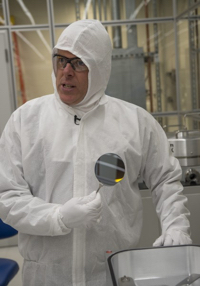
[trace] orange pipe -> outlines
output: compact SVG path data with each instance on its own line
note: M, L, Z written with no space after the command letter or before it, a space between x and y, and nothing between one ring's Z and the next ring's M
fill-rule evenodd
M25 92L25 89L23 77L21 63L19 52L19 50L17 38L17 35L14 31L13 34L13 38L15 50L17 64L19 75L20 88L22 99L23 105L27 100Z

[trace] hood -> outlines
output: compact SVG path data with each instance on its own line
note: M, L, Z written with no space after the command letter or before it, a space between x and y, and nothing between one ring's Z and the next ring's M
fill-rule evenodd
M58 41L53 50L54 55L58 49L65 50L70 52L78 57L80 57L87 66L89 70L88 77L88 89L87 93L85 97L81 102L76 105L70 107L72 109L77 109L83 112L85 112L93 108L100 100L103 96L109 80L111 69L111 63L112 47L110 38L106 30L99 20L90 20L80 20L75 22L71 24L63 31L58 40ZM70 108L60 100L56 87L56 81L54 71L52 77L54 87L57 98L64 106L68 109Z

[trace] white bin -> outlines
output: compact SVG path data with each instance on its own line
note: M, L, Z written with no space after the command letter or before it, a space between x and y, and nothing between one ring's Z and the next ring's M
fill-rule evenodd
M107 259L110 278L111 278L111 285L116 286L179 286L184 285L200 286L200 246L190 245L185 245L183 246L157 247L152 248L140 249L126 250L114 253Z

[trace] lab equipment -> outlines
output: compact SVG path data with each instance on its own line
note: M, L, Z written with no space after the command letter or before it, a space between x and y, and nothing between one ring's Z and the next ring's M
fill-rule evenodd
M171 150L174 156L178 159L183 171L182 180L183 185L200 185L200 130L188 130L186 126L186 122L184 122L184 125L171 125L174 126L178 126L178 130L167 134L168 140L169 141ZM200 122L200 118L199 114L184 114L184 121L188 116ZM165 129L167 126L162 127Z
M102 186L106 185L108 186L112 186L119 182L124 178L125 170L125 166L123 161L119 155L112 153L107 153L103 155L97 160L97 161L95 165L95 174L99 182L99 187L96 192L98 192Z
M198 165L200 164L200 160L199 156L200 152L200 131L198 130L177 130L173 135L168 137L169 142L170 142L171 149L174 154L174 155L179 161L181 166L193 166Z

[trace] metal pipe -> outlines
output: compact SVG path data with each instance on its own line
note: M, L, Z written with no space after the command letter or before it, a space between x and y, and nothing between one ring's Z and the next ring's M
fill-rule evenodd
M93 0L93 18L96 19L96 0Z
M12 50L13 52L13 44L11 31L10 20L10 13L9 9L8 2L7 0L2 0L4 17L5 18L5 22L8 28L7 27L8 40L9 52L8 50L9 55L11 72L11 85L12 93L11 95L13 99L11 102L13 111L17 108L17 98L15 73L14 70L15 72L14 60Z
M121 20L117 20L101 21L101 23L105 26L113 26L132 25L149 23L164 23L173 22L174 18L172 17L166 17L162 18L156 17L158 18L139 19L133 19ZM16 31L20 30L23 31L29 31L37 29L41 29L45 30L49 29L49 25L48 24L44 24L24 25L17 25L11 26L8 24L7 24L3 26L0 26L0 30L11 29L9 30ZM71 22L70 21L69 23L55 24L54 26L57 28L67 28L65 27L71 24Z
M200 64L199 47L199 34L198 21L196 18L195 22L196 26L195 24L196 41L197 59L197 86L198 102L198 107L200 107ZM195 11L195 15L198 16L198 10L196 7ZM196 1L197 3L197 0Z
M105 0L103 0L104 14L104 20L107 20L107 9L106 5L107 1Z
M158 26L155 22L153 25L154 29L154 48L155 52L154 57L155 66L156 80L156 87L157 107L157 111L160 112L162 111L162 105L161 90L160 75L160 71L159 54L159 49L158 40L159 42L158 33ZM156 0L153 0L153 12L155 18L157 15L157 9ZM162 126L163 124L162 118L159 118L159 122Z
M176 18L177 11L176 0L173 0L173 8L174 26L174 32L175 50L175 58L176 76L176 94L177 104L178 120L178 124L181 125L181 118L180 113L181 109L180 94L180 87L179 70L179 58L178 47L177 30L177 16Z
M79 0L75 0L75 10L76 16L76 20L80 20L80 9Z
M196 3L193 5L189 7L191 8L189 8L177 16L175 15L176 20L178 20L184 16L182 15L185 15L189 13L189 12L193 10L200 5L200 2Z
M100 22L102 19L101 6L101 0L98 0L98 4L99 18Z
M135 0L126 0L126 8L125 10L126 14L126 18L129 19L135 19L141 8L145 4L143 2L136 8ZM126 30L127 28L127 46L133 48L138 46L137 41L137 29L136 25L127 25ZM131 12L134 11L133 13ZM141 5L142 3L142 6Z
M147 63L148 79L149 88L150 102L150 111L153 112L153 100L152 83L151 67L151 63L150 48L150 41L149 28L149 24L146 24L146 36L147 52ZM146 1L146 0L145 1L145 15L147 19L148 17L148 5Z
M164 117L173 116L177 116L177 111L172 111L168 112L154 112L151 114L155 117ZM179 114L180 115L182 116L186 114L187 112L187 114L194 113L199 113L200 111L200 109L195 109L197 110L188 110L180 111Z
M194 53L195 47L195 29L194 24L195 22L189 19L188 23L189 41L189 48L190 66L190 75L191 91L192 107L193 109L197 108L197 91L196 72L196 58ZM193 123L193 129L197 129L197 123L195 120ZM189 14L188 16L190 16Z
M122 47L121 30L121 26L118 26L113 28L113 44L114 48L120 48ZM117 0L112 0L112 16L114 20L119 19L120 19L120 14L119 1Z
M55 39L54 24L54 13L52 0L47 0L47 5L48 17L49 29L50 33L51 45L52 49L55 45Z
M43 25L18 25L10 26L8 25L0 26L0 30L5 30L5 29L9 30L8 29L12 31L32 31L38 29L43 30L47 30L49 29L49 25L47 24ZM64 27L66 27L66 23L65 25L61 25ZM58 27L60 26L58 23Z
M8 7L6 2L4 1L6 0L3 0L2 3L3 14L5 21L5 25L10 25L9 12L7 11L7 7Z
M175 21L173 17L161 17L163 18L158 17L157 18L153 18L143 19L145 18L137 19L115 20L103 21L100 22L105 26L113 26L132 25L136 25L150 23L148 24L155 23L167 23ZM5 26L0 26L0 30L11 29L9 30L16 31L31 31L36 29L45 30L49 29L49 25L48 24L44 24L24 25L17 25L11 26L8 24L3 25ZM71 22L67 23L57 24L54 24L55 28L66 28L69 24L70 26ZM198 19L196 18L198 17L194 16L189 19ZM186 19L188 18L183 18Z

